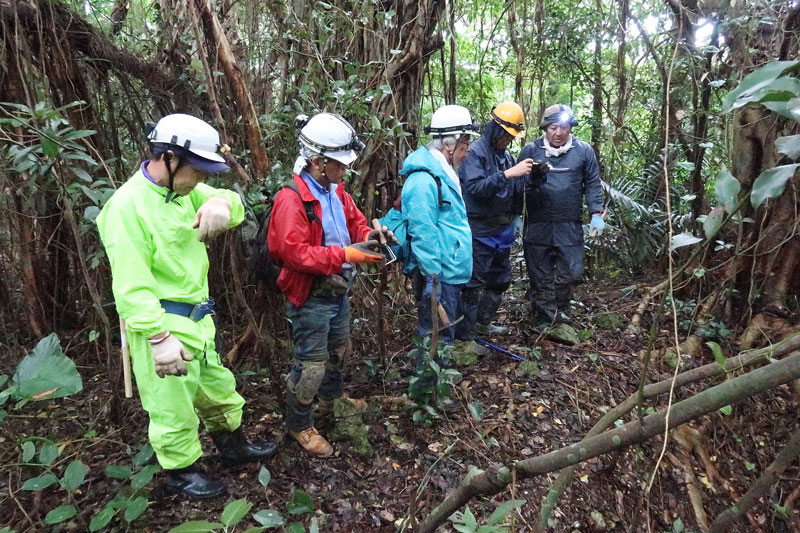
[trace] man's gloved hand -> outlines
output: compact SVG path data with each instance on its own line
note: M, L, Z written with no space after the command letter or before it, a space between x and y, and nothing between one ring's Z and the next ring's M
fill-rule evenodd
M423 290L422 294L422 298L429 301L433 295L433 289L434 281L433 277L429 276L430 277L426 277L426 284ZM437 302L441 302L441 293L442 289L441 287L441 283L437 284L436 298Z
M394 236L393 232L389 230L387 226L382 226L380 233L378 230L374 229L370 231L367 237L367 240L379 240L382 233L387 243L393 243L398 242Z
M531 172L533 165L533 160L529 158L524 159L526 160L521 161L514 166L504 171L506 178L516 178L529 175Z
M552 167L550 164L544 161L534 161L530 175L530 185L535 188L544 185L547 180L547 174Z
M162 378L167 375L184 376L189 373L184 361L190 361L194 358L186 349L179 339L169 333L166 338L155 343L151 340L151 350L157 375Z
M604 229L606 224L605 223L602 214L593 214L591 219L589 232L590 236L597 236L602 235Z
M199 228L198 239L203 242L208 242L227 229L230 222L231 212L231 205L229 201L221 197L212 197L200 206L193 222L193 228Z
M379 246L379 242L374 240L368 240L360 243L355 243L343 248L345 255L345 262L353 264L375 264L384 262L384 256L375 251Z

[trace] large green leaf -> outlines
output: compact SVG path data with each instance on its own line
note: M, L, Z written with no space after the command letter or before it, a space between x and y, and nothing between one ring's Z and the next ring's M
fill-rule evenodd
M133 522L135 520L147 509L148 501L146 497L143 496L130 500L129 504L126 509L124 515L124 520L129 523Z
M296 489L294 492L292 501L287 502L287 509L290 514L295 515L313 512L315 508L312 498L305 492Z
M751 195L751 203L754 208L758 208L765 200L778 197L782 195L784 191L786 182L792 178L800 164L792 164L773 167L761 173L753 184Z
M117 479L126 480L130 478L132 474L131 468L123 465L109 465L105 467L104 472L107 476Z
M763 105L772 111L782 116L796 121L800 121L800 97L796 97L786 101L765 101L761 103Z
M155 465L147 465L140 471L134 475L131 479L131 488L134 490L138 490L142 488L148 484L152 479L155 473L159 470L159 466Z
M223 524L216 522L211 522L203 520L187 522L171 529L168 533L209 533L222 528Z
M132 463L136 466L142 466L146 464L150 461L154 454L154 450L148 441L134 457L133 456Z
M265 487L270 483L271 479L271 473L267 468L262 466L259 472L258 476L258 480L261 485Z
M725 215L723 206L717 206L708 214L703 222L703 227L706 238L710 238L717 234L722 225Z
M750 102L758 101L765 96L763 90L775 81L779 77L800 67L800 61L782 61L770 63L746 76L735 89L730 92L723 98L722 113L727 113Z
M104 507L101 511L94 515L91 520L89 526L89 530L92 532L98 531L105 527L111 520L115 514L116 510L110 507Z
M235 527L253 506L245 498L241 499L235 500L227 504L221 515L220 520L226 527Z
M79 460L75 460L69 464L65 471L64 475L61 481L62 486L69 491L74 491L83 483L87 469L86 465Z
M57 524L75 516L77 513L77 508L73 505L62 505L48 512L44 521L48 524Z
M519 499L517 500L510 500L501 503L490 516L487 522L490 525L495 525L499 524L505 519L507 515L515 509L519 508L526 503L526 500Z
M57 477L51 473L46 473L37 477L26 480L22 487L22 490L36 491L41 490L48 487L52 485L58 481Z
M715 194L720 204L722 204L727 212L731 213L737 202L738 195L741 188L741 184L730 172L727 168L723 165L715 181Z
M795 159L800 158L800 135L793 135L791 136L786 136L780 137L775 141L776 149L779 153L785 155L791 159Z
M285 524L284 518L278 510L270 509L265 509L253 514L253 518L260 524L269 528L281 526Z
M58 336L54 333L39 341L34 350L23 359L18 366L12 379L12 383L16 390L14 394L17 399L40 400L63 397L80 392L82 388L82 381L73 361L63 354Z

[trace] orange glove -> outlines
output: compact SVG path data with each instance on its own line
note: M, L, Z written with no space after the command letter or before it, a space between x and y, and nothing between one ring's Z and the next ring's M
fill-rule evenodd
M363 242L351 244L343 249L345 256L345 262L355 264L373 264L382 263L384 260L384 256L374 251L379 245L378 241L372 240L368 240Z

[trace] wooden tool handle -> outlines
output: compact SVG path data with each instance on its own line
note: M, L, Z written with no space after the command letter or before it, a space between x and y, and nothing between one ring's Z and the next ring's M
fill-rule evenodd
M448 316L447 315L446 311L440 302L437 307L439 318L442 323L441 326L444 327L448 327L452 325Z
M373 219L372 222L372 227L379 232L379 240L382 245L386 245L387 241L385 236L382 230L382 227L378 219Z
M124 319L120 318L121 351L122 360L122 364L125 398L132 398L132 387L131 372L130 351L127 342L126 327Z

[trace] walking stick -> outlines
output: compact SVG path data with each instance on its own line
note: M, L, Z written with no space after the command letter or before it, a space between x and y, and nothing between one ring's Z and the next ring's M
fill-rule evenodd
M122 365L124 385L125 397L130 399L132 396L131 368L130 357L130 351L127 342L126 327L124 319L121 316L119 320L120 324L121 347Z

